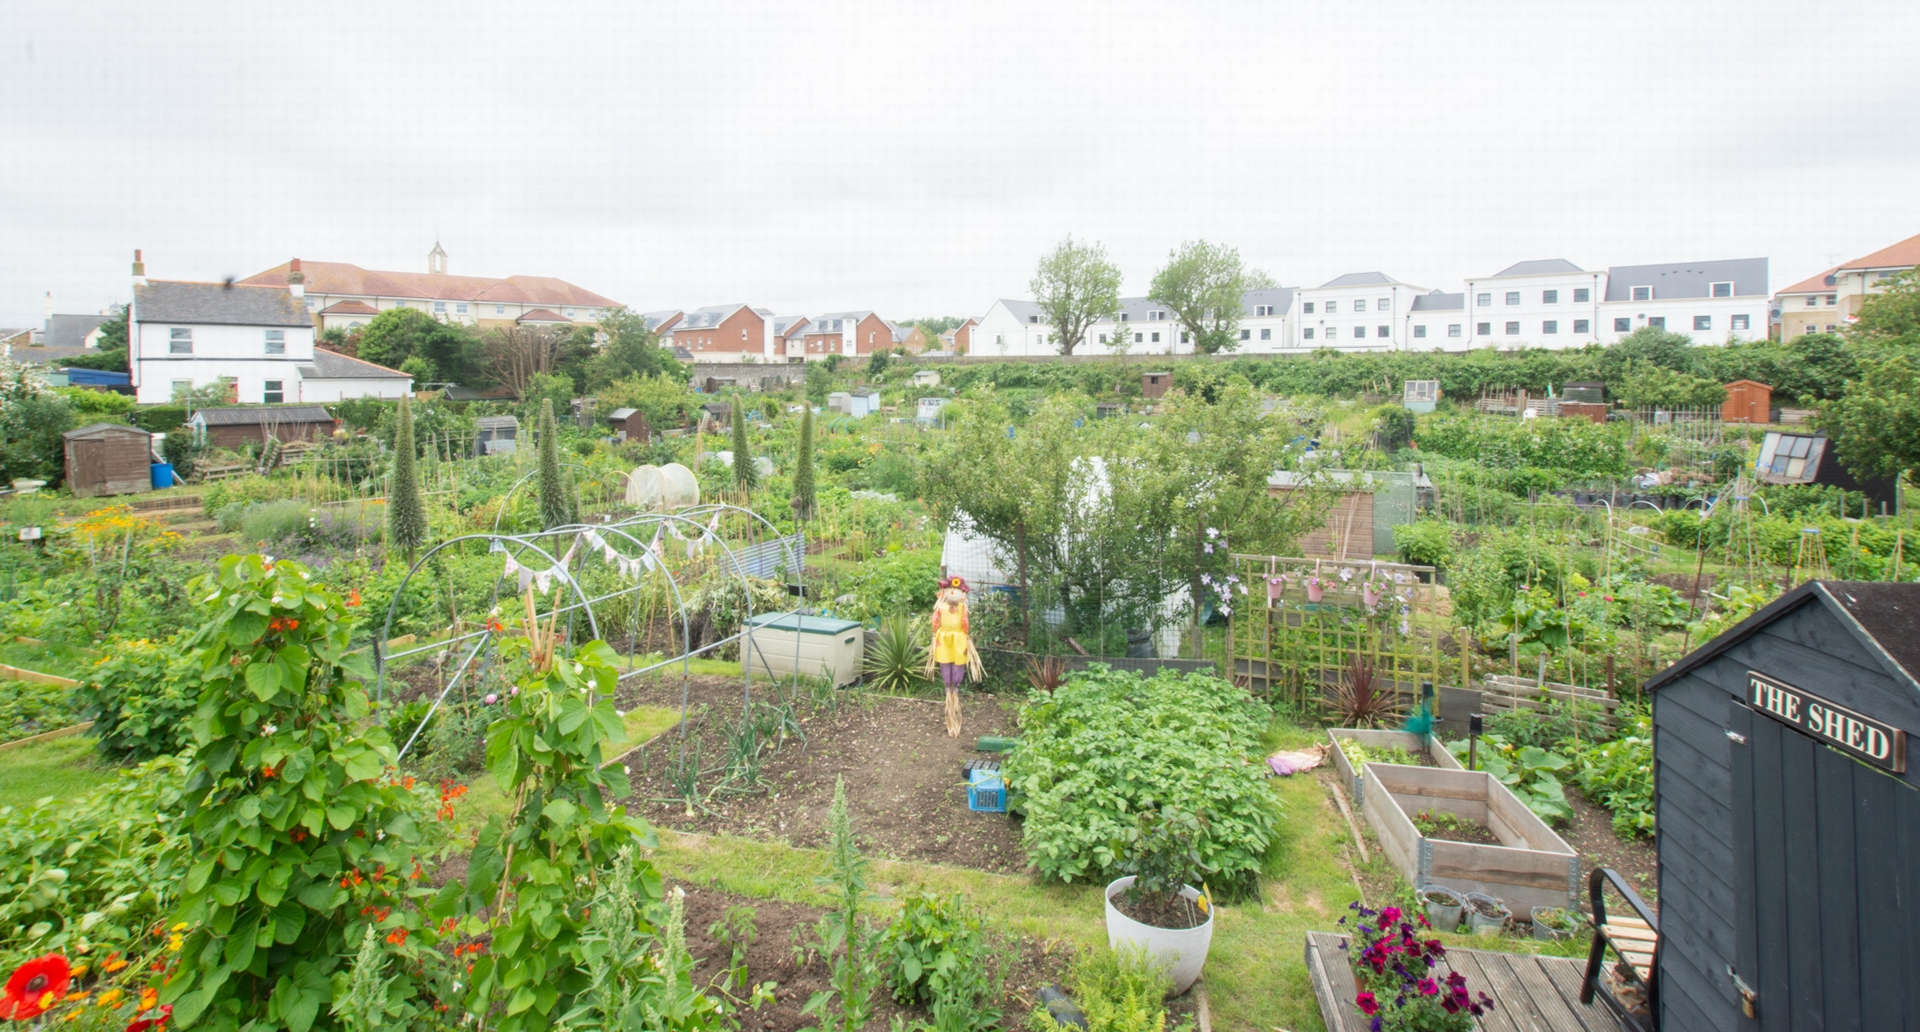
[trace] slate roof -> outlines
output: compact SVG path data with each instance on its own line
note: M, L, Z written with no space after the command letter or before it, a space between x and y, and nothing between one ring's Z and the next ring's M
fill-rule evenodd
M1031 322L1033 317L1037 317L1045 322L1045 314L1040 305L1031 301L1022 300L1000 299L997 303L1006 307L1010 313L1022 322Z
M1920 690L1920 585L1905 583L1830 581L1810 581L1793 589L1649 679L1642 689L1649 691L1666 686L1753 635L1762 628L1806 604L1825 604L1869 651L1884 659L1893 672Z
M353 264L302 260L302 270L308 294L340 295L523 304L564 307L620 308L620 303L557 278L517 275L505 277L461 276L442 273L414 273L367 270ZM291 263L285 263L240 281L240 284L284 287Z
M54 314L47 320L43 335L43 345L48 347L67 348L84 348L86 336L109 318L102 315L90 315ZM0 331L0 336L4 336L4 331Z
M674 331L685 330L710 329L716 327L728 317L739 309L749 307L744 303L731 304L703 307L685 315L681 323L673 327Z
M1920 265L1920 235L1916 235L1885 248L1844 264L1839 269L1854 270L1904 268Z
M510 415L498 415L494 416L481 416L476 419L476 429L493 430L508 428L518 429L519 425L517 417Z
M1324 284L1322 288L1330 288L1377 285L1403 285L1401 282L1381 272L1369 272L1351 273L1340 276Z
M1766 296L1768 292L1768 258L1609 267L1605 302L1627 302L1631 300L1631 287L1652 285L1654 301L1709 297L1710 285L1715 282L1733 281L1734 297Z
M1586 271L1566 259L1546 259L1521 261L1495 274L1493 278L1510 276L1535 275L1558 273L1578 273Z
M1411 311L1465 311L1465 293L1446 293L1439 290L1435 290L1426 294L1415 297L1411 307Z
M279 287L155 280L135 287L134 317L141 323L170 323L297 327L311 328L313 322L302 301L291 296L283 284Z
M300 375L307 379L412 379L411 375L406 373L322 348L315 348L313 355L313 364L299 367Z
M333 423L333 418L322 405L286 405L206 408L197 410L193 418L208 425L258 425L272 422L285 423Z
M777 336L786 336L795 331L803 330L809 321L805 316L777 316L772 322L773 333Z
M643 313L642 317L645 322L647 329L656 333L669 331L679 320L683 314L679 309L665 310Z

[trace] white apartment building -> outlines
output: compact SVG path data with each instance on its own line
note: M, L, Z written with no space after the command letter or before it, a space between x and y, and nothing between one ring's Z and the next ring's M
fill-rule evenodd
M1605 294L1607 274L1583 269L1564 259L1521 261L1493 275L1466 280L1467 313L1465 347L1497 346L1503 348L1533 347L1554 348L1579 347L1600 339L1600 306Z
M1408 318L1417 299L1429 292L1426 288L1406 284L1378 271L1344 274L1318 288L1303 288L1297 292L1298 312L1293 321L1298 331L1294 347L1305 350L1329 346L1345 351L1374 351L1407 350L1410 330Z
M1718 344L1734 338L1755 340L1768 334L1770 303L1768 258L1609 267L1606 275L1605 294L1598 311L1597 340L1608 344L1649 325L1690 336L1695 344Z
M1448 293L1436 289L1414 298L1408 314L1408 350L1458 350L1466 347L1468 328L1464 293Z
M1122 298L1117 319L1097 321L1090 326L1074 354L1101 354L1164 355L1194 353L1190 335L1167 306L1144 297ZM1030 301L1000 299L970 327L970 354L977 356L1030 356L1059 354L1059 338L1039 305ZM1295 287L1247 291L1243 296L1242 315L1238 322L1235 354L1281 353L1292 349L1290 319Z

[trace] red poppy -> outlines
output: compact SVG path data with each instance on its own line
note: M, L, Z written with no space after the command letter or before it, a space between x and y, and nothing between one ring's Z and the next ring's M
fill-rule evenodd
M0 1019L23 1021L38 1017L65 994L71 982L71 971L68 960L60 954L48 954L22 964L7 981L4 994L0 994Z
M156 1032L163 1027L170 1018L172 1009L171 1005L163 1005L155 1012L146 1012L155 1016L140 1018L132 1022L126 1027L125 1032Z

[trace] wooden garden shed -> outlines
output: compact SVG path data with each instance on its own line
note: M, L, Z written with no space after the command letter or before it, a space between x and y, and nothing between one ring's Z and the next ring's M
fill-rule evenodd
M1722 423L1765 424L1770 423L1771 393L1772 387L1746 378L1726 384L1727 397L1723 404Z
M615 408L608 416L608 421L611 432L622 440L647 444L650 438L648 423L644 414L640 410L630 407Z
M1646 683L1653 700L1656 810L1659 852L1659 943L1653 954L1652 1007L1660 1029L1735 1032L1799 1029L1913 1029L1920 1023L1920 783L1920 773L1909 759L1909 740L1920 728L1920 584L1815 581L1794 589Z
M122 424L99 422L63 434L67 483L75 498L148 492L152 483L152 434L139 428Z
M332 433L337 423L322 405L244 406L200 409L188 420L196 434L216 447L237 448L248 442L262 442L270 438L283 442L311 440Z
M1163 397L1173 384L1173 374L1169 372L1143 372L1141 376L1142 396L1150 399Z

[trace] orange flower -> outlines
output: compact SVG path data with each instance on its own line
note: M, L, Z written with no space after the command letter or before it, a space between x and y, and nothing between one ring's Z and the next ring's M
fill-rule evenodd
M261 771L263 778L270 779L277 777L277 768L273 766L263 766Z
M347 607L359 607L362 603L360 591L356 588L350 591L349 597L346 603Z
M386 941L391 944L398 945L403 945L409 933L407 929L403 927L394 930L386 936Z

